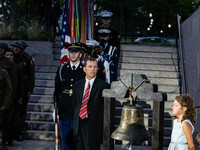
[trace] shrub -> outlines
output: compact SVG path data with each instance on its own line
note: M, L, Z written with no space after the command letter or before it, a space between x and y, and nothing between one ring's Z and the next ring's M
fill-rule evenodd
M39 21L35 21L29 20L31 21L26 21L22 20L24 21L20 21L15 27L11 29L11 25L10 24L6 26L7 25L1 24L0 25L0 39L5 40L16 40L20 39L27 40L49 40L51 36L51 30L49 28L45 28L45 30L44 31L44 27Z

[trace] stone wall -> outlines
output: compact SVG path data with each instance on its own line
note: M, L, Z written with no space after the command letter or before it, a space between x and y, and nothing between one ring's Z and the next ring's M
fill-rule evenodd
M188 19L181 24L182 44L184 56L185 64L185 72L187 88L187 92L191 95L194 101L195 106L200 106L200 7L196 12L191 15ZM195 132L194 136L200 129L200 108L197 108L196 111L197 113L195 129Z

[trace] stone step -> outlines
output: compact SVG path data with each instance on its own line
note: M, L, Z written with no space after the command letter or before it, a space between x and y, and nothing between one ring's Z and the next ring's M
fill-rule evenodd
M55 86L55 81L53 80L44 80L36 79L35 82L35 87L50 87L54 88Z
M165 46L152 46L138 45L130 44L132 45L126 44L121 44L121 49L119 50L124 51L131 51L146 52L157 52L164 53L162 52L166 53L165 52L171 53L175 53L177 52L177 48L175 47L173 47L169 46L171 47Z
M53 95L38 95L32 94L29 100L29 103L46 103L53 104L54 100L53 99Z
M28 108L27 106L28 111L45 112L53 112L54 106L53 104L41 103L28 103Z
M152 84L153 83L154 83L158 85L158 86L163 85L172 85L176 86L180 85L180 79L176 79L164 78L148 78Z
M168 93L180 93L180 86L176 85L177 86L169 85L159 85L158 88L158 92L163 92L164 91Z
M60 60L60 54L54 54L54 59L56 60Z
M36 72L35 75L35 79L39 79L50 80L55 80L56 73L43 73L39 72L41 73Z
M151 77L148 78L152 84L157 84L159 86L165 86L163 85L169 86L167 85L171 86L169 85L174 86L180 86L181 85L180 81L182 80L180 79L178 79L174 78L176 79L170 78L152 78L154 77L150 78Z
M47 66L39 65L41 66L38 65L36 66L35 67L35 72L38 73L42 73L40 72L45 73L56 73L58 68L58 64L57 66Z
M53 50L53 54L60 54L61 50L60 52L60 47L58 48L54 48ZM55 43L60 46L59 44L61 43Z
M133 70L127 69L129 70L125 69L120 69L119 68L118 73L119 76L124 75L130 73L145 74L148 78L151 77L159 78L163 77L164 78L168 77L169 78L179 78L179 72L177 71L156 71L150 70L152 71L148 70Z
M26 139L41 140L47 140L54 141L55 139L55 132L53 131L49 131L35 130L26 130L28 131L23 131L23 137Z
M54 122L40 121L26 121L26 122L28 125L28 130L35 130L50 131L55 131L55 126Z
M39 87L35 87L33 91L33 94L40 95L53 95L54 89L55 88L52 88L48 87L50 88Z
M126 56L128 57L120 57L119 63L129 63L144 64L156 64L163 65L161 64L169 65L173 65L177 66L178 64L177 59L166 59L162 58L164 59L158 58L146 58L134 57L130 57Z
M123 64L118 64L118 68L122 69L133 70L145 70L152 71L150 70L157 71L176 71L178 70L178 66L170 65L164 65L148 64L138 64L134 63L136 64L130 63L121 63Z
M48 66L48 65L53 66L57 66L61 63L60 62L59 60L54 60L54 55L52 54L45 54L45 57L44 54L37 54L34 58L35 65L44 65Z
M120 56L123 57L132 57L147 58L157 58L172 59L177 59L178 57L176 53L163 53L153 52L155 53L149 52L138 52L132 51L134 52L130 51L121 51Z
M47 121L52 122L53 120L53 118L52 113L54 112L42 112L28 111L27 113L26 120L35 121Z

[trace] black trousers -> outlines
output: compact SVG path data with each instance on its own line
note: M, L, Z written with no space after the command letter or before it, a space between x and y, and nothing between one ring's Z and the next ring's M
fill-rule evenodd
M76 150L89 150L89 143L88 128L88 119L86 118L82 120L83 119L79 118L79 129L78 134L75 138L76 142Z
M89 134L88 119L83 119L83 120L79 118L79 127L78 134L75 138L76 142L75 144L76 146L76 150L100 150L100 145L102 144L102 140L99 140L102 138L96 137L89 137Z
M9 118L10 113L9 115L9 110L3 110L5 111L1 111L0 113L2 113L1 118L2 116L1 120L1 124L2 138L2 142L5 143L8 139L9 131L10 129L9 128L10 116Z

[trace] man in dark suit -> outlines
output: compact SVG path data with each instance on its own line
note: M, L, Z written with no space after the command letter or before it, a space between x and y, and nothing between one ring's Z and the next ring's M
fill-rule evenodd
M67 45L69 51L69 55L70 61L71 62L62 64L58 69L57 74L55 80L55 87L54 96L56 101L58 105L58 110L59 118L62 143L62 149L65 150L72 150L74 149L73 132L73 119L74 113L72 99L73 92L72 90L75 82L84 78L85 77L85 73L83 71L83 65L80 61L81 55L80 51L84 49L84 48L81 43L74 43L72 44Z
M102 143L103 139L103 118L104 104L104 100L102 96L102 93L103 89L109 88L109 84L105 82L96 76L98 68L96 59L94 58L89 58L85 60L85 65L83 69L86 74L86 75L85 79L83 79L75 83L73 91L74 114L74 132L76 145L76 149L79 150L100 150L100 144Z

